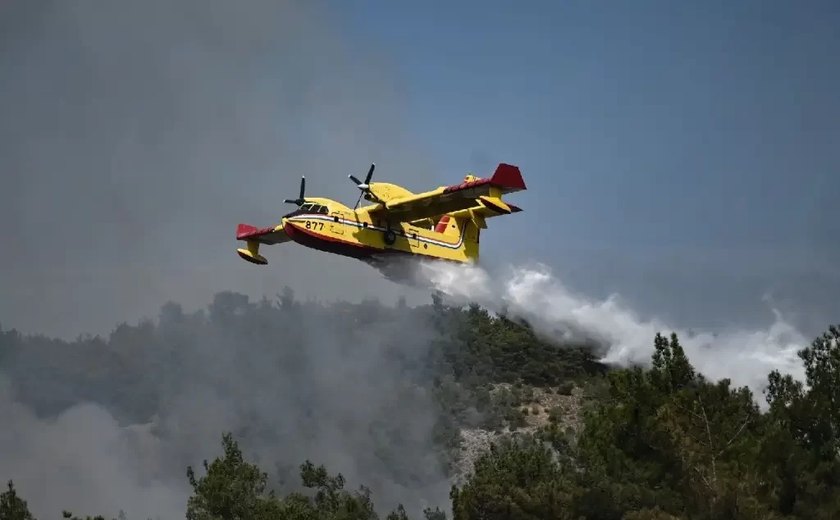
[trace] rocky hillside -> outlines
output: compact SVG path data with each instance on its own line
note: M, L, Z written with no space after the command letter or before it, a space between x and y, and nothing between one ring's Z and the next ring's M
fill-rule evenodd
M497 444L506 439L512 439L519 436L536 434L542 431L560 432L575 439L580 431L582 423L582 410L585 394L584 389L572 383L553 387L526 387L521 390L525 397L518 407L520 420L513 423L508 422L500 429L466 428L460 429L460 450L455 466L453 478L456 484L463 484L473 470L475 462L489 451L492 444ZM499 394L512 392L515 388L510 383L492 384L491 396L498 398Z

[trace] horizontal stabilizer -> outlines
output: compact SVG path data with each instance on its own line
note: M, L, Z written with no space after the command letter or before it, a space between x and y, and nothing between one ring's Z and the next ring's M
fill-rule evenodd
M508 214L512 213L512 208L498 197L484 196L480 196L479 199L482 204L487 208L496 213L501 214Z
M482 203L480 205L450 213L449 214L452 218L456 218L473 220L477 227L480 229L486 228L485 219L524 211L520 207L503 201L499 198L486 196L481 196L478 200Z

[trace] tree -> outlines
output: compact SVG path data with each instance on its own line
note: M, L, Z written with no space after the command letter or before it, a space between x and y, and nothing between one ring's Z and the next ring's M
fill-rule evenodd
M550 447L531 436L524 436L519 438L507 439L491 447L491 451L476 461L474 471L461 489L454 485L451 492L453 520L533 519L555 518L559 519L568 518L571 497L567 478L558 464Z
M9 480L7 485L8 489L0 495L0 520L35 520L28 508L27 502L19 497L14 487L13 481Z
M84 518L76 516L72 512L68 511L63 511L62 516L64 519L71 520L106 520L104 516L99 515L95 516L85 516Z
M832 518L840 516L840 495L836 491L840 486L840 461L837 454L840 449L840 361L840 327L833 326L798 353L804 364L807 388L800 382L775 370L769 374L766 395L770 408L769 414L771 426L762 442L760 462L768 477L767 496L776 502L779 512L811 518Z
M447 518L445 512L441 511L437 506L435 509L427 508L423 510L425 520L446 520Z
M340 474L331 477L323 465L315 466L312 462L307 460L301 467L301 477L303 484L306 488L315 489L314 504L314 512L319 519L342 520L376 520L377 516L374 509L369 488L361 487L359 491L351 494L344 489L345 478ZM401 505L398 509L404 513Z
M591 516L620 518L625 512L647 510L649 515L681 515L688 511L696 518L768 518L768 508L759 491L762 480L755 470L757 447L763 432L764 422L748 388L731 389L728 379L713 383L696 373L674 333L669 338L656 334L650 370L638 368L620 370L609 374L609 396L587 415L580 444L579 463L586 468L583 485L586 490L577 500L579 513Z
M223 455L210 463L204 462L205 475L197 480L192 468L188 467L187 474L194 493L188 500L187 520L265 520L281 518L288 520L377 520L369 489L363 487L353 494L344 489L345 480L341 474L331 476L323 465L317 466L308 460L300 465L300 475L303 487L314 490L314 496L308 496L300 492L293 492L282 498L275 496L273 491L266 492L267 475L255 465L245 461L237 443L228 432L222 437ZM400 520L406 520L404 509L400 507L388 517Z
M728 379L712 384L699 375L697 386L679 391L658 410L657 416L669 438L673 458L680 461L682 478L680 491L684 502L693 510L710 518L731 517L738 508L740 517L765 517L765 508L756 500L759 479L756 473L755 447L761 435L762 418L748 388L730 389Z
M654 339L654 352L652 356L652 368L649 373L651 382L659 391L664 393L677 391L690 385L696 381L696 374L686 355L675 333L671 334L670 341L657 332Z
M206 473L202 478L196 479L192 467L188 467L187 475L194 492L188 500L186 516L187 520L228 520L251 519L257 520L277 518L278 504L273 494L265 495L267 475L256 466L245 461L237 443L229 432L222 436L223 456L214 460L211 464L203 463Z

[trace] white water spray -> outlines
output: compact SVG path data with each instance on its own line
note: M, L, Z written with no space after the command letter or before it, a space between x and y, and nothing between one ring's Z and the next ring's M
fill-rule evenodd
M650 363L655 333L659 332L665 335L675 332L695 368L713 381L728 377L735 386L748 386L760 401L760 393L766 386L768 373L775 368L798 379L804 379L804 370L796 352L810 343L796 328L786 322L778 311L774 310L775 320L766 330L731 330L717 334L709 332L693 333L676 328L656 319L645 320L621 303L615 294L600 302L569 291L544 265L511 268L507 276L492 276L481 267L425 262L420 264L417 276L458 304L476 303L494 312L501 312L527 320L536 332L550 339L565 341L576 339L594 340L604 348L601 362L623 366Z

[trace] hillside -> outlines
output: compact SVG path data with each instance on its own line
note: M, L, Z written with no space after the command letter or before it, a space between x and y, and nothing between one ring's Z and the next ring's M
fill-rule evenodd
M832 328L800 354L808 374L807 387L779 373L769 373L766 411L746 388L731 388L727 381L708 381L691 366L675 335L651 337L652 367L609 370L595 360L591 345L555 345L540 339L524 324L491 315L479 307L451 308L435 298L428 306L300 302L289 290L274 301L251 302L243 294L219 293L208 308L191 314L172 302L163 306L157 321L118 326L109 337L82 337L72 343L0 330L0 372L8 390L0 411L13 420L0 452L0 476L11 481L0 505L0 520L19 518L27 507L44 519L67 507L114 516L125 507L128 518L155 515L200 518L335 518L416 517L468 519L495 518L829 518L840 513L838 461L840 330ZM48 476L55 457L84 469L91 458L117 459L123 469L117 480L100 481L92 474L85 494L71 494L67 504L55 504L56 488L37 489L39 464ZM44 451L32 433L63 425L57 434L67 442L91 405L106 417L86 435L101 436L113 450L64 453L53 446ZM138 496L107 496L115 487L131 489ZM205 466L200 460L219 455Z

